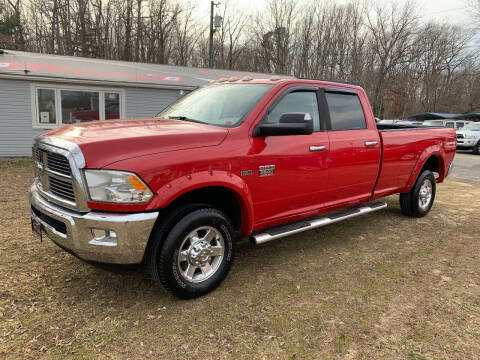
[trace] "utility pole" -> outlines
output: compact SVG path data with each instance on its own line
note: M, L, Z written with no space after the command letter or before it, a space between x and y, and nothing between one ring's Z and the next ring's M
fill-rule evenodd
M222 17L220 16L214 16L214 7L219 5L220 3L216 3L212 0L211 2L210 21L209 45L209 68L213 68L214 66L214 51L213 40L214 40L213 36L216 30L216 28L220 28L222 25Z
M214 61L213 50L213 41L214 29L213 24L214 12L214 8L215 4L213 0L211 2L210 22L210 26L209 43L209 68L213 68Z

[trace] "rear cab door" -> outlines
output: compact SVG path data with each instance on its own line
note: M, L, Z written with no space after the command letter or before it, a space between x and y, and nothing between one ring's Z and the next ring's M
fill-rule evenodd
M324 103L330 147L328 157L329 179L329 194L327 206L333 206L355 204L368 200L372 195L379 172L381 160L381 143L379 134L377 130L374 117L367 98L364 92L353 88L327 86L321 89L323 94Z

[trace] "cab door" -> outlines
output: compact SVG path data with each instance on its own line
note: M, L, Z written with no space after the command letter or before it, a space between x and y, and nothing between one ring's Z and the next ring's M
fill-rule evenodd
M379 134L374 123L372 114L371 123L367 123L365 114L370 108L366 97L360 98L355 90L336 88L323 88L328 115L327 123L330 147L328 158L329 166L329 194L328 199L329 205L356 203L368 200L371 196L376 182L379 170L381 157L381 146Z
M325 130L326 125L321 125L318 101L318 87L294 87L288 89L278 96L275 101L271 104L261 122L268 123L278 123L282 114L292 112L310 113L314 123L314 132L309 135L299 135L252 137L252 150L255 179L255 190L253 194L256 227L271 225L277 220L287 218L296 214L318 208L325 200L328 183L328 162L329 146L328 135Z

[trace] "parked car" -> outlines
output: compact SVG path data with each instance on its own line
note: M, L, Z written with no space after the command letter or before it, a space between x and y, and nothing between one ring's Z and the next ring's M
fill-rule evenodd
M99 110L78 110L73 113L74 117L77 121L87 121L98 120L100 119ZM112 103L105 106L105 119L118 119L120 114L119 109L119 103Z
M473 122L466 125L460 130L456 131L457 139L457 149L466 150L472 150L476 154L480 154L480 123L475 123Z
M280 80L273 78L268 80L240 80L214 83L192 92L174 103L154 118L75 124L48 131L37 137L33 149L36 177L30 191L32 230L39 236L45 234L63 249L89 262L128 264L145 262L154 280L178 297L191 298L208 293L220 284L230 269L236 250L236 238L249 236L255 245L383 209L386 205L380 198L399 193L402 214L413 217L426 216L434 202L437 183L441 183L448 174L455 154L455 132L451 129L429 129L412 126L376 125L365 91L359 86L341 83L296 79Z
M444 127L453 128L457 130L461 129L467 124L471 123L471 121L463 120L426 120L428 121L424 121L423 125L426 126Z

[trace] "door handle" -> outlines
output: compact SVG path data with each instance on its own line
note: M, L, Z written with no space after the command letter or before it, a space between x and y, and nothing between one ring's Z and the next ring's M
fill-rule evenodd
M323 151L327 150L326 149L326 146L317 146L314 145L310 146L310 152Z
M365 146L370 147L376 146L378 142L376 141L366 141L365 144Z

